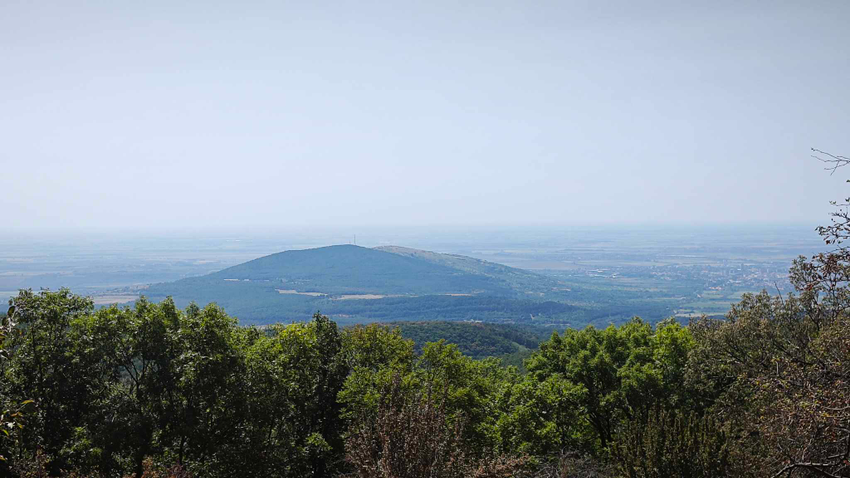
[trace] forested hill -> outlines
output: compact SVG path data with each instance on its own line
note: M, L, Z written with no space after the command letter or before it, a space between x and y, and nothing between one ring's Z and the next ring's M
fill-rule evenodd
M471 258L396 247L371 249L352 245L338 245L314 249L286 251L263 257L204 276L184 279L179 281L152 285L144 295L156 301L171 295L180 306L193 301L202 304L216 302L247 323L268 323L302 320L319 309L343 323L402 320L450 320L481 319L490 321L583 323L584 310L565 303L563 290L557 281L541 275Z
M416 256L404 255L351 245L338 245L313 249L287 251L263 257L211 274L208 278L221 280L232 279L259 281L271 281L299 292L320 293L331 295L386 294L421 295L486 293L501 295L511 292L510 286L498 278L460 269Z
M390 328L397 327L403 337L413 340L416 352L420 352L426 343L444 340L448 343L457 345L461 353L476 359L482 359L488 357L501 357L537 349L540 343L550 338L553 328L504 324L492 324L476 322L416 321L386 323Z

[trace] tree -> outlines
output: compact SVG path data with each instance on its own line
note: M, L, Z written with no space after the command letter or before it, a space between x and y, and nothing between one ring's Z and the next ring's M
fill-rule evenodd
M792 296L783 299L763 294L747 295L729 313L726 321L703 319L692 326L697 344L691 359L693 375L689 381L706 384L707 393L717 395L709 411L733 430L736 449L732 451L736 466L752 472L761 469L772 470L771 475L809 470L812 476L848 476L846 461L850 456L850 387L846 378L850 375L850 320L843 314L831 319L832 312L821 315L821 304L811 308L808 301Z
M342 435L344 428L337 396L342 389L347 373L342 351L342 337L335 323L326 317L317 313L309 324L297 323L286 326L274 326L270 335L261 337L248 347L246 376L250 418L248 455L254 456L257 476L330 476L337 471L342 459L344 447Z
M690 359L688 382L695 385L706 409L730 430L734 447L731 451L738 472L761 476L807 476L850 477L850 351L850 320L847 315L850 304L850 249L843 244L850 236L850 214L847 209L849 201L844 202L832 214L831 224L817 229L826 244L833 247L831 251L795 260L789 275L798 295L772 297L765 292L747 295L729 311L726 321L703 319L691 325L696 344ZM814 150L833 172L848 163L848 158Z
M499 401L501 402L496 429L500 449L505 452L526 454L539 457L557 457L565 450L575 451L588 448L587 437L592 434L584 419L581 405L585 399L586 389L565 379L559 373L547 377L542 381L530 375L504 383Z
M50 465L51 471L55 473L69 465L72 451L65 446L76 433L77 426L92 409L93 395L102 392L103 382L98 370L90 370L77 360L77 345L69 332L72 321L92 312L93 306L91 300L73 295L66 288L56 292L23 290L15 297L10 300L10 315L17 318L17 328L26 329L26 333L13 334L10 346L11 359L7 371L10 393L16 397L32 397L36 408L21 436L26 447L30 449L41 448L54 459Z
M189 456L190 468L205 476L225 476L238 471L243 462L239 446L239 430L244 420L246 395L242 383L246 371L244 353L240 345L240 335L237 331L235 319L228 317L221 308L212 304L202 309L192 306L188 307L177 332L178 356L172 363L177 375L176 391L180 400L175 408L177 419L164 427L165 436L170 438L170 449L179 453L178 457Z
M526 365L530 374L542 383L555 375L578 387L571 395L582 398L577 405L582 409L583 418L594 432L596 443L588 445L597 452L607 450L614 438L619 424L646 412L659 403L674 403L685 393L676 381L682 376L691 344L688 331L674 322L662 322L654 333L649 323L636 318L620 327L610 326L602 331L591 326L580 331L569 329L562 336L554 332L552 339L540 345L540 351L529 359Z
M363 416L357 423L346 443L347 460L355 470L355 477L364 478L507 478L515 475L522 467L526 460L522 458L495 457L478 459L464 448L464 429L466 422L463 416L451 417L447 409L447 388L435 389L430 385L411 393L401 384L402 378L396 374L390 385L382 391L381 398L376 414Z
M404 339L398 328L390 328L377 324L359 325L343 330L343 358L349 370L345 383L337 398L342 406L342 417L349 421L363 415L366 409L376 412L381 391L391 382L393 376L409 377L412 372L414 364L414 344L412 340Z
M182 417L178 406L182 401L178 385L176 365L183 352L183 345L178 334L184 317L169 299L159 304L151 304L142 297L133 308L108 307L78 318L70 324L69 334L76 347L76 361L89 370L97 370L102 390L93 400L90 412L77 427L79 431L71 448L78 449L78 466L85 462L87 467L104 472L110 470L120 471L123 466L117 457L128 457L131 470L141 477L145 458L170 449L170 432L181 427L175 423ZM183 462L182 450L177 453L177 462Z
M663 407L655 407L647 416L629 421L620 431L613 447L613 454L617 461L619 470L624 478L664 478L668 477L691 478L711 478L729 476L741 476L733 474L727 438L721 427L709 416L700 416L692 412L685 412L679 409L667 409Z
M34 401L30 399L19 402L12 397L7 380L1 380L0 385L0 472L8 472L9 459L14 447L19 443L19 431L24 428L25 421L24 412ZM0 377L5 376L11 353L10 346L11 336L15 333L16 317L13 307L0 318Z

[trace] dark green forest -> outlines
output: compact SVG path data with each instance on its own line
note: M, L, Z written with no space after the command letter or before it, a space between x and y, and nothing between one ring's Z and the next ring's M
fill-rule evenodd
M479 360L491 357L498 358L504 366L513 365L520 371L525 373L524 362L538 347L540 343L548 339L554 331L554 327L510 324L498 324L478 322L464 322L430 321L424 322L400 321L381 324L388 327L397 328L402 336L413 341L415 352L420 353L428 343L443 340L447 343L455 345L463 355Z
M427 343L442 340L457 345L461 353L475 359L483 359L489 357L499 357L521 351L537 349L539 344L550 337L554 329L550 327L525 326L474 322L451 322L441 321L419 322L400 321L385 323L386 327L397 328L403 337L413 340L416 352L420 353Z

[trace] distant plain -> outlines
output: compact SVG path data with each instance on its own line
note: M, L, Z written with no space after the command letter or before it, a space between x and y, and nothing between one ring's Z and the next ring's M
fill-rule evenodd
M787 272L793 258L825 250L812 225L724 226L582 227L482 228L468 230L376 229L355 232L330 229L314 231L266 231L164 232L157 234L0 235L0 310L19 288L50 288L68 287L75 292L92 296L97 305L133 302L149 285L203 275L272 253L354 242L369 247L394 245L467 256L536 272L561 281L568 303L598 311L599 323L620 321L627 316L638 315L654 321L673 315L683 320L704 314L720 315L744 293L762 290L789 292Z

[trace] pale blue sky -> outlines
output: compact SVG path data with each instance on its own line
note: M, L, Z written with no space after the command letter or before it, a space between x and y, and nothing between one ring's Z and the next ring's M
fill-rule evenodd
M847 196L846 173L829 177L809 155L810 146L850 154L850 1L459 2L172 2L52 2L3 0L0 9L0 199L6 229L344 226L770 222L824 222L829 200Z

